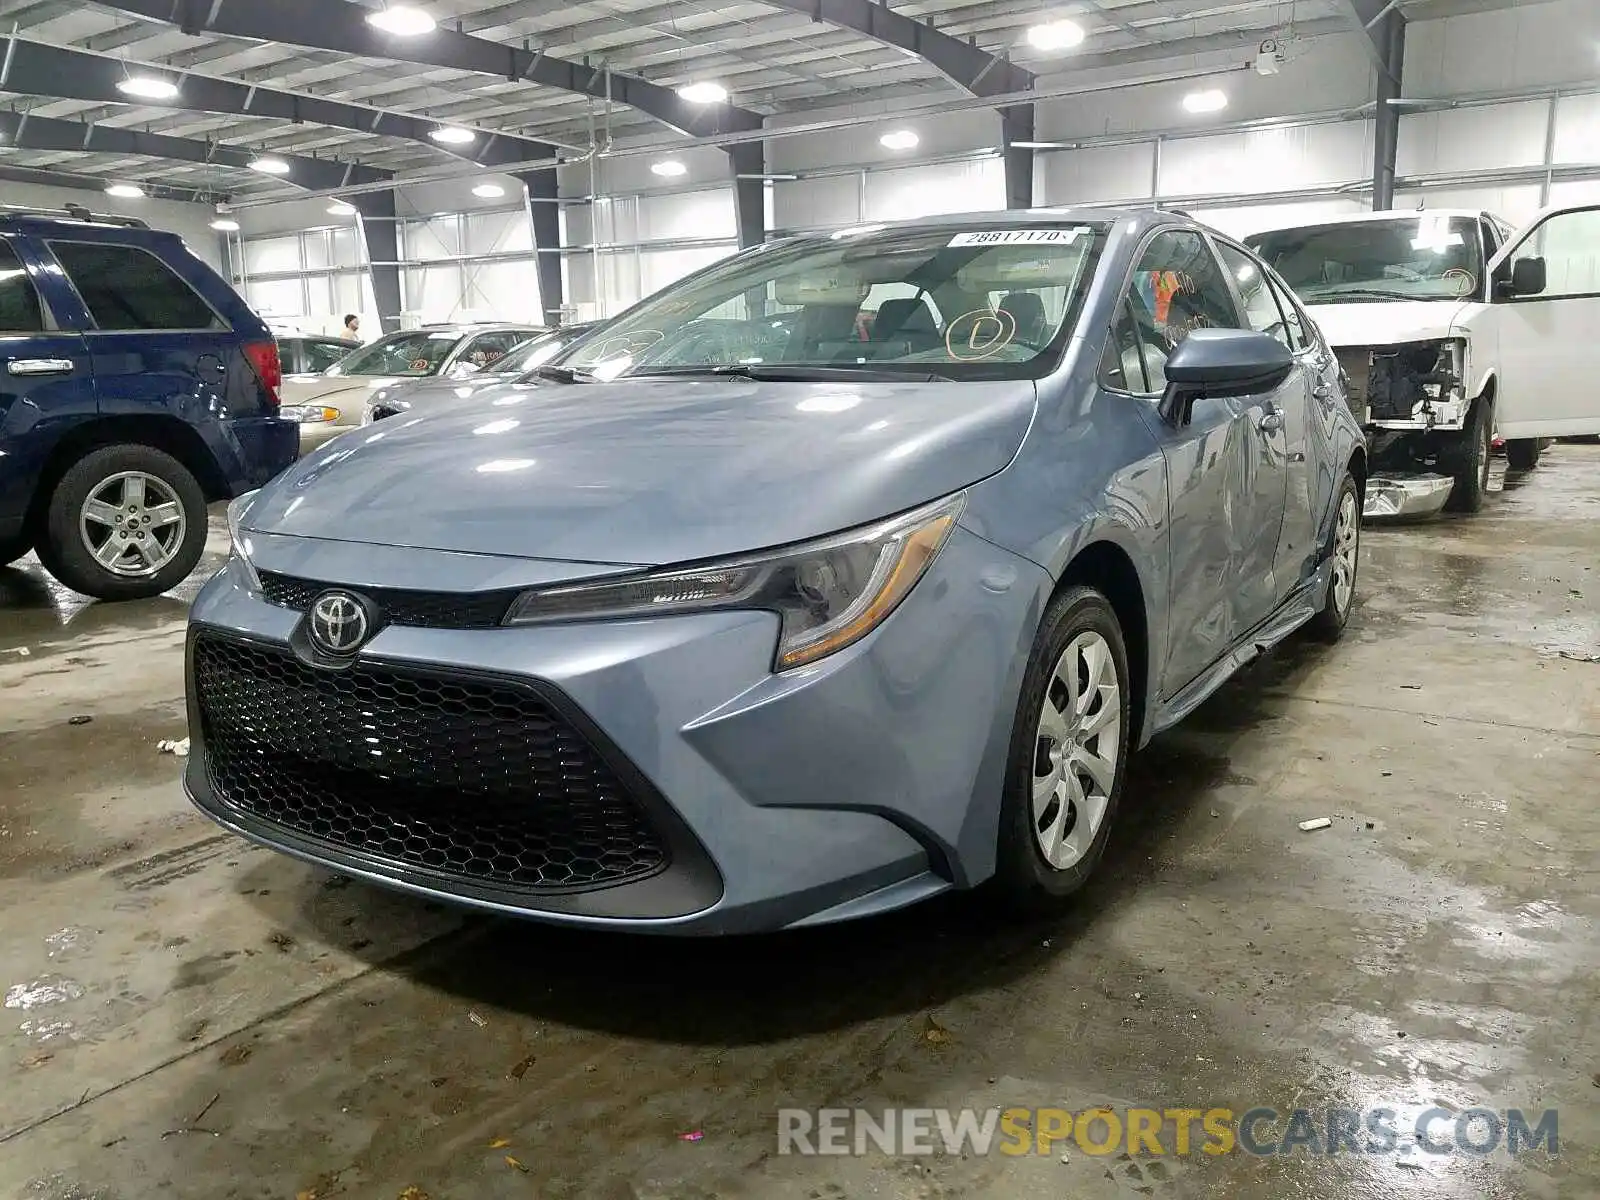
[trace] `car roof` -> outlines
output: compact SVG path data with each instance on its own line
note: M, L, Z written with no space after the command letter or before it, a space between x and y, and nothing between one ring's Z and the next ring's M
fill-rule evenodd
M936 215L896 221L863 223L858 229L877 231L912 231L920 229L948 229L1037 227L1044 228L1083 223L1110 225L1119 221L1130 221L1145 226L1163 223L1187 223L1198 226L1204 224L1182 210L1154 208L1149 206L1092 207L1085 206L1061 206L1020 210L1000 210ZM823 231L811 236L830 237L837 231Z
M1449 208L1414 210L1381 210L1329 216L1311 220L1274 222L1256 229L1249 236L1292 229L1333 225L1378 223L1398 219L1430 217L1435 218L1457 218L1476 220L1491 214L1484 210Z

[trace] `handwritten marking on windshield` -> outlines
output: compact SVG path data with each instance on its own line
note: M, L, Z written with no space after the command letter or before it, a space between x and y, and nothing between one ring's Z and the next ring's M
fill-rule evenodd
M1012 343L1017 334L1017 322L1012 314L1003 310L979 309L960 315L950 322L945 335L946 351L953 360L964 362L983 361L994 357Z

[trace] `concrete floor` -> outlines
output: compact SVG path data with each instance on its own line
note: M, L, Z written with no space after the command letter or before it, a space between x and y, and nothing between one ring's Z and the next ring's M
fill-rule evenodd
M865 924L792 936L708 944L581 935L471 917L350 884L224 836L189 810L157 738L183 736L181 657L185 596L125 606L86 606L29 570L0 572L0 984L0 1198L80 1200L138 1197L729 1198L1256 1198L1436 1197L1537 1199L1600 1196L1600 851L1600 662L1600 538L1600 447L1559 445L1534 474L1509 480L1480 517L1368 532L1358 611L1342 646L1288 645L1135 760L1120 827L1099 876L1069 917L1019 926L964 898ZM833 1106L1392 1107L1407 1115L1431 1105L1560 1110L1560 1156L1102 1157L807 1158L775 1155L776 1108ZM1324 814L1333 828L1301 834L1295 822Z

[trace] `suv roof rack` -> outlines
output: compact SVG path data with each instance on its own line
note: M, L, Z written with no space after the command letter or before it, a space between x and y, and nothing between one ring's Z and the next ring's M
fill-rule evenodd
M41 217L58 220L70 220L122 226L128 228L149 229L148 223L140 218L93 213L84 206L69 202L62 209L57 209L7 204L0 204L0 216L15 217Z

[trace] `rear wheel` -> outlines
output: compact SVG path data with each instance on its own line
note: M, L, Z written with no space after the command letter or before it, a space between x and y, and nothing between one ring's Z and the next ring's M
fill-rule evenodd
M116 600L155 596L173 587L193 570L204 550L207 533L206 497L191 472L173 457L149 446L124 444L98 448L68 469L57 485L49 503L44 534L37 549L46 568L70 588L99 599Z
M32 539L24 534L6 539L0 539L0 567L4 567L9 565L27 554L32 547Z
M1459 433L1457 444L1451 447L1448 457L1449 471L1455 482L1446 506L1454 512L1480 512L1487 492L1493 435L1491 406L1483 397L1473 404L1466 427Z
M1123 784L1131 734L1130 705L1131 691L1125 646L1117 617L1105 597L1089 587L1072 587L1051 603L1036 638L1015 719L1000 817L996 887L1013 906L1032 911L1051 909L1085 885L1104 852Z
M1539 439L1514 439L1507 441L1506 446L1508 466L1518 470L1530 470L1536 467L1540 459L1543 446Z

